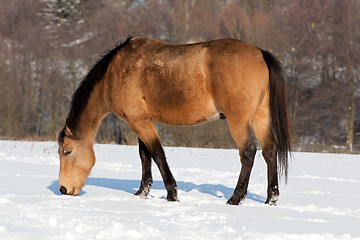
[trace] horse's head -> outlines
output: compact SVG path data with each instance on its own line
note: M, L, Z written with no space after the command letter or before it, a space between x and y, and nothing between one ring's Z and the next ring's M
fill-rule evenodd
M58 139L59 147L58 151L60 159L59 186L61 194L74 195L79 195L80 192L95 162L95 157L92 145L92 143L87 143L86 141L79 139L72 135L71 131L65 128L60 132Z

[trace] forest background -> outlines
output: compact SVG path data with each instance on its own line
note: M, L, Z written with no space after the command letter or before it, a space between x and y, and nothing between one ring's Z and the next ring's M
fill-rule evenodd
M0 0L0 139L43 140L55 140L57 132L63 127L69 108L71 97L76 87L90 68L105 52L130 36L144 35L173 43L186 43L232 37L246 41L271 51L282 63L286 74L288 105L295 151L354 152L360 152L360 0L167 0ZM164 146L180 146L230 148L235 147L225 120L218 120L192 127L178 127L156 124ZM137 137L112 114L104 119L96 137L98 143L107 143L137 144Z

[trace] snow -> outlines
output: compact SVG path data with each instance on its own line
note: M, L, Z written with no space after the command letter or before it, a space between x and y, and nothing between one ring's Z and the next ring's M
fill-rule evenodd
M280 186L280 198L276 207L263 204L266 199L266 165L260 152L257 153L246 200L238 206L226 205L226 200L231 196L241 168L237 150L225 150L182 148L165 148L169 164L178 185L180 202L169 202L165 201L166 193L158 169L153 165L154 186L148 199L143 199L133 196L140 184L141 172L137 146L101 145L94 145L97 162L80 196L75 197L59 195L57 178L59 165L56 142L34 142L0 141L0 239L188 239L257 239L261 240L280 239L296 240L301 239L313 240L344 239L360 239L360 155L319 154L311 153L294 153L287 186L282 179Z

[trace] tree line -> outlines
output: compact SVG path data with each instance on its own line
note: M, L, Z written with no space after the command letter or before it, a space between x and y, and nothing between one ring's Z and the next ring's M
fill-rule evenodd
M90 68L105 52L118 44L128 36L144 35L173 43L186 43L232 37L246 41L273 52L283 64L287 83L288 105L295 149L299 151L329 151L360 152L360 146L360 28L360 0L354 0L167 0L14 0L0 2L0 139L11 139L54 140L57 132L63 127L73 92L78 84ZM180 127L157 125L160 136L165 145L228 148L235 147L224 119L192 127ZM135 144L137 139L127 127L125 123L117 120L114 115L109 115L103 121L96 138L97 142L114 142L126 144Z

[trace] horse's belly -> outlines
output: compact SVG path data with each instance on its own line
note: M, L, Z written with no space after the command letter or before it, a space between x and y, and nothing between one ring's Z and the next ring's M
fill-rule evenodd
M194 98L190 100L183 102L170 102L164 101L155 105L149 104L148 105L152 119L155 121L171 125L192 125L201 123L219 117L219 113L212 99L208 98Z

